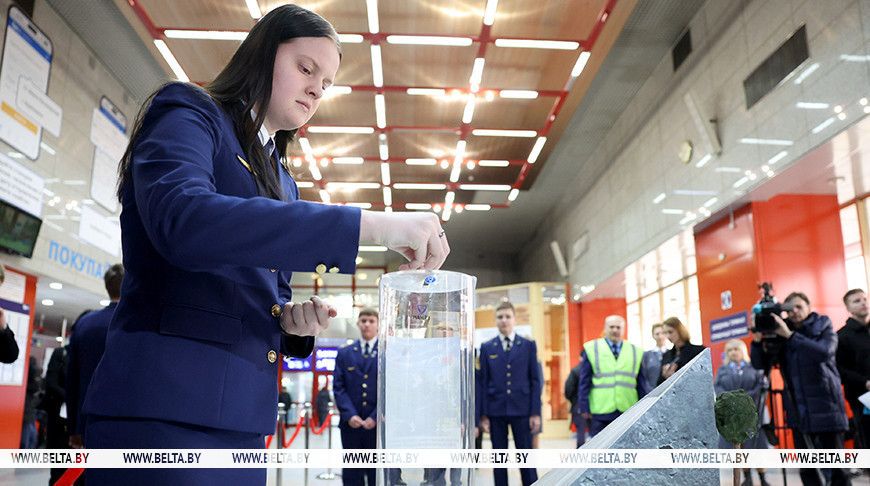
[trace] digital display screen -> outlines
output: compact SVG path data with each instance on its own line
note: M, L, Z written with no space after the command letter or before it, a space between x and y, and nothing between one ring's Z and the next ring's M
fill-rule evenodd
M338 351L338 348L316 348L314 354L315 360L314 371L327 371L332 372L335 368L335 363Z
M38 218L0 199L0 247L16 254L31 258L42 221Z
M283 371L312 371L312 365L313 359L311 355L306 358L296 358L284 356L283 359Z

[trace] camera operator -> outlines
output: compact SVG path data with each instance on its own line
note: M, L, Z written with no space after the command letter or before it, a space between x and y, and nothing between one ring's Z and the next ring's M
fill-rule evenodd
M788 390L783 400L788 425L792 430L796 448L843 449L847 422L840 378L834 361L838 340L829 317L811 312L809 299L804 293L792 292L784 302L793 306L785 320L775 313L770 315L777 325L773 331L776 336L767 336L755 331L750 353L753 367L768 370L771 365L779 364ZM800 476L804 486L815 485L822 486L816 469L800 468ZM851 480L846 470L832 469L831 486L851 485ZM806 444L805 434L813 444Z

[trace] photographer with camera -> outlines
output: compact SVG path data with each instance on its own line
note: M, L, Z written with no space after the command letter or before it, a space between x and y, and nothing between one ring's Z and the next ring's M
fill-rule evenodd
M786 299L782 308L788 312L788 319L783 320L777 312L753 313L753 337L750 354L753 368L767 370L779 364L787 389L783 401L788 425L792 430L796 448L844 449L845 432L848 428L840 378L835 361L838 339L829 318L811 311L808 297L804 293L793 292ZM800 476L804 486L815 485L821 486L821 479L814 468L800 468ZM851 480L846 470L832 469L831 486L851 485ZM813 443L807 445L807 439Z

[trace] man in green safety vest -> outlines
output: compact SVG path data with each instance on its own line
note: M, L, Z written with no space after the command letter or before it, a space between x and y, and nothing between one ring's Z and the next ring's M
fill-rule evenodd
M622 316L612 315L605 318L604 337L590 341L584 344L582 355L582 364L578 385L578 407L583 417L590 419L589 434L594 436L634 404L647 393L648 387L642 371L642 361L643 351L637 346L623 340L626 322Z

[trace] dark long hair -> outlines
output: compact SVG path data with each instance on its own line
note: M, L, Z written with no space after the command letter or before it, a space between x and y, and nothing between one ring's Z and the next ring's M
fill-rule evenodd
M290 4L277 7L257 22L225 67L204 89L232 118L236 135L253 170L260 195L274 199L285 199L279 180L278 167L264 149L258 138L259 127L263 124L271 100L272 80L276 54L280 44L300 37L327 37L333 40L341 55L341 45L335 29L327 20L304 8ZM136 119L126 151L120 162L119 171L118 197L121 198L124 184L129 175L133 149L155 92L144 103ZM288 146L294 140L297 130L278 130L275 135L275 146L280 159L286 159ZM260 107L253 119L250 114L255 105Z

